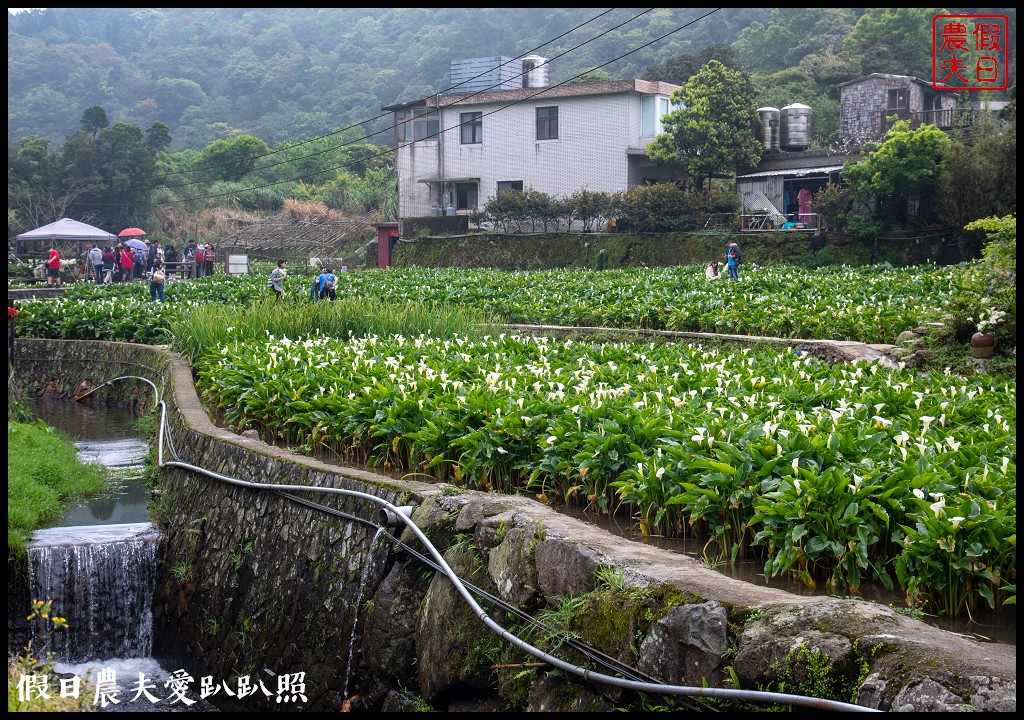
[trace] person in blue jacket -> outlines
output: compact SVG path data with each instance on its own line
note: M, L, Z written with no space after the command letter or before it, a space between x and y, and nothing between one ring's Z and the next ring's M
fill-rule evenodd
M313 282L310 295L311 299L326 299L335 300L337 296L336 292L338 281L337 275L334 274L332 266L328 265L323 273L319 274Z
M727 243L727 251L726 255L728 275L731 280L738 280L738 266L740 262L740 251L738 245L734 242Z

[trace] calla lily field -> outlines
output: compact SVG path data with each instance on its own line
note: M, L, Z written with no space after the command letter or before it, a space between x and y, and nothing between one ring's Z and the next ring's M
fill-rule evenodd
M287 281L285 303L267 297L264 274L168 283L166 303L150 303L142 286L74 287L63 301L19 301L18 336L101 339L172 344L191 360L199 392L215 415L240 429L256 428L267 441L482 490L529 494L546 503L570 503L631 515L646 533L699 538L728 558L761 558L766 576L793 574L810 584L825 583L836 592L855 593L866 578L903 589L908 606L956 616L983 602L994 608L1015 602L1016 383L981 373L968 377L867 363L833 364L800 351L727 347L715 342L584 342L548 339L501 330L501 323L558 324L884 342L940 313L959 280L954 268L801 268L744 266L741 282L708 282L699 267L608 271L558 270L523 273L454 269L387 269L344 274L337 304L305 302L309 279L297 273ZM441 309L457 319L441 328L413 320L414 308ZM391 312L387 327L374 327L373 315ZM334 319L362 314L362 323Z

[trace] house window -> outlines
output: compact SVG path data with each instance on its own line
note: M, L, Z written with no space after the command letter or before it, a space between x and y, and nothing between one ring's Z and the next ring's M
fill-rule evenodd
M524 184L523 181L497 181L497 191L498 193L510 191L519 192L523 192L524 188Z
M641 97L641 137L654 137L664 132L662 124L662 119L668 112L682 108L682 106L673 104L668 97L650 95Z
M427 108L414 108L395 112L395 139L397 143L416 141L438 137L439 132L439 117L436 110Z
M461 141L462 144L478 144L482 143L482 112L460 113Z
M558 106L553 107L540 107L536 109L536 140L543 140L558 139Z
M455 206L456 210L473 210L477 209L478 187L476 183L455 183L455 190L456 202Z
M907 89L892 89L888 91L888 110L906 109L908 108Z

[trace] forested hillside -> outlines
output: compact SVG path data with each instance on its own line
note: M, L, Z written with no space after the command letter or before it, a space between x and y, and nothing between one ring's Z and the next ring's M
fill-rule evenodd
M446 90L452 59L501 55L512 57L535 50L549 58L564 53L550 67L553 84L603 64L708 12L694 9L618 9L568 8L540 10L517 8L195 9L191 8L131 9L67 8L8 15L9 142L16 143L25 135L40 135L58 141L78 130L83 110L96 105L106 108L112 119L147 128L158 120L169 126L173 150L195 149L240 132L260 137L270 144L302 140L381 116L381 106ZM678 53L696 52L708 42L732 41L752 21L769 19L764 9L727 9L601 69L616 77L638 77L646 67ZM367 136L385 126L379 119L363 126Z
M146 128L160 121L169 127L171 150L202 149L214 141L248 133L272 145L309 139L357 123L372 142L387 144L381 107L446 90L452 59L536 53L549 58L552 85L578 76L680 80L693 73L692 60L709 47L731 45L739 64L754 75L766 102L803 102L814 107L821 133L830 133L828 117L836 113L835 83L875 71L931 76L931 18L939 8L884 9L654 8L352 8L198 9L194 8L52 8L8 15L8 139L11 145L32 134L59 142L79 129L83 111L96 105L106 109L111 119ZM1011 17L1010 57L1015 59L1015 10L998 9Z

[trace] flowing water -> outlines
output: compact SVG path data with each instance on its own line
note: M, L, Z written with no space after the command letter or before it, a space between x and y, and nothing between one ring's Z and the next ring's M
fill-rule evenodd
M62 662L80 663L90 659L145 658L152 654L152 603L156 582L157 554L161 537L150 523L134 523L51 528L35 531L28 547L31 597L52 599L57 613L69 619L68 630L53 633L51 648Z
M344 685L343 700L348 700L354 650L358 640L357 636L359 611L361 605L367 577L374 565L374 552L379 540L386 531L386 527L382 525L377 530L371 542L362 571L354 608L352 631L349 642L349 648Z
M179 671L162 667L153 657L152 606L157 577L157 556L162 537L149 521L147 507L149 495L142 473L143 460L149 448L137 429L137 420L130 408L41 400L29 406L40 419L72 438L81 461L107 465L115 481L111 490L98 497L71 506L57 527L35 531L28 548L31 596L53 600L53 613L67 618L68 630L53 633L48 647L57 662L55 670L64 681L81 680L81 691L98 711L146 712L151 711L216 711L208 702L196 698L197 679L183 692Z

